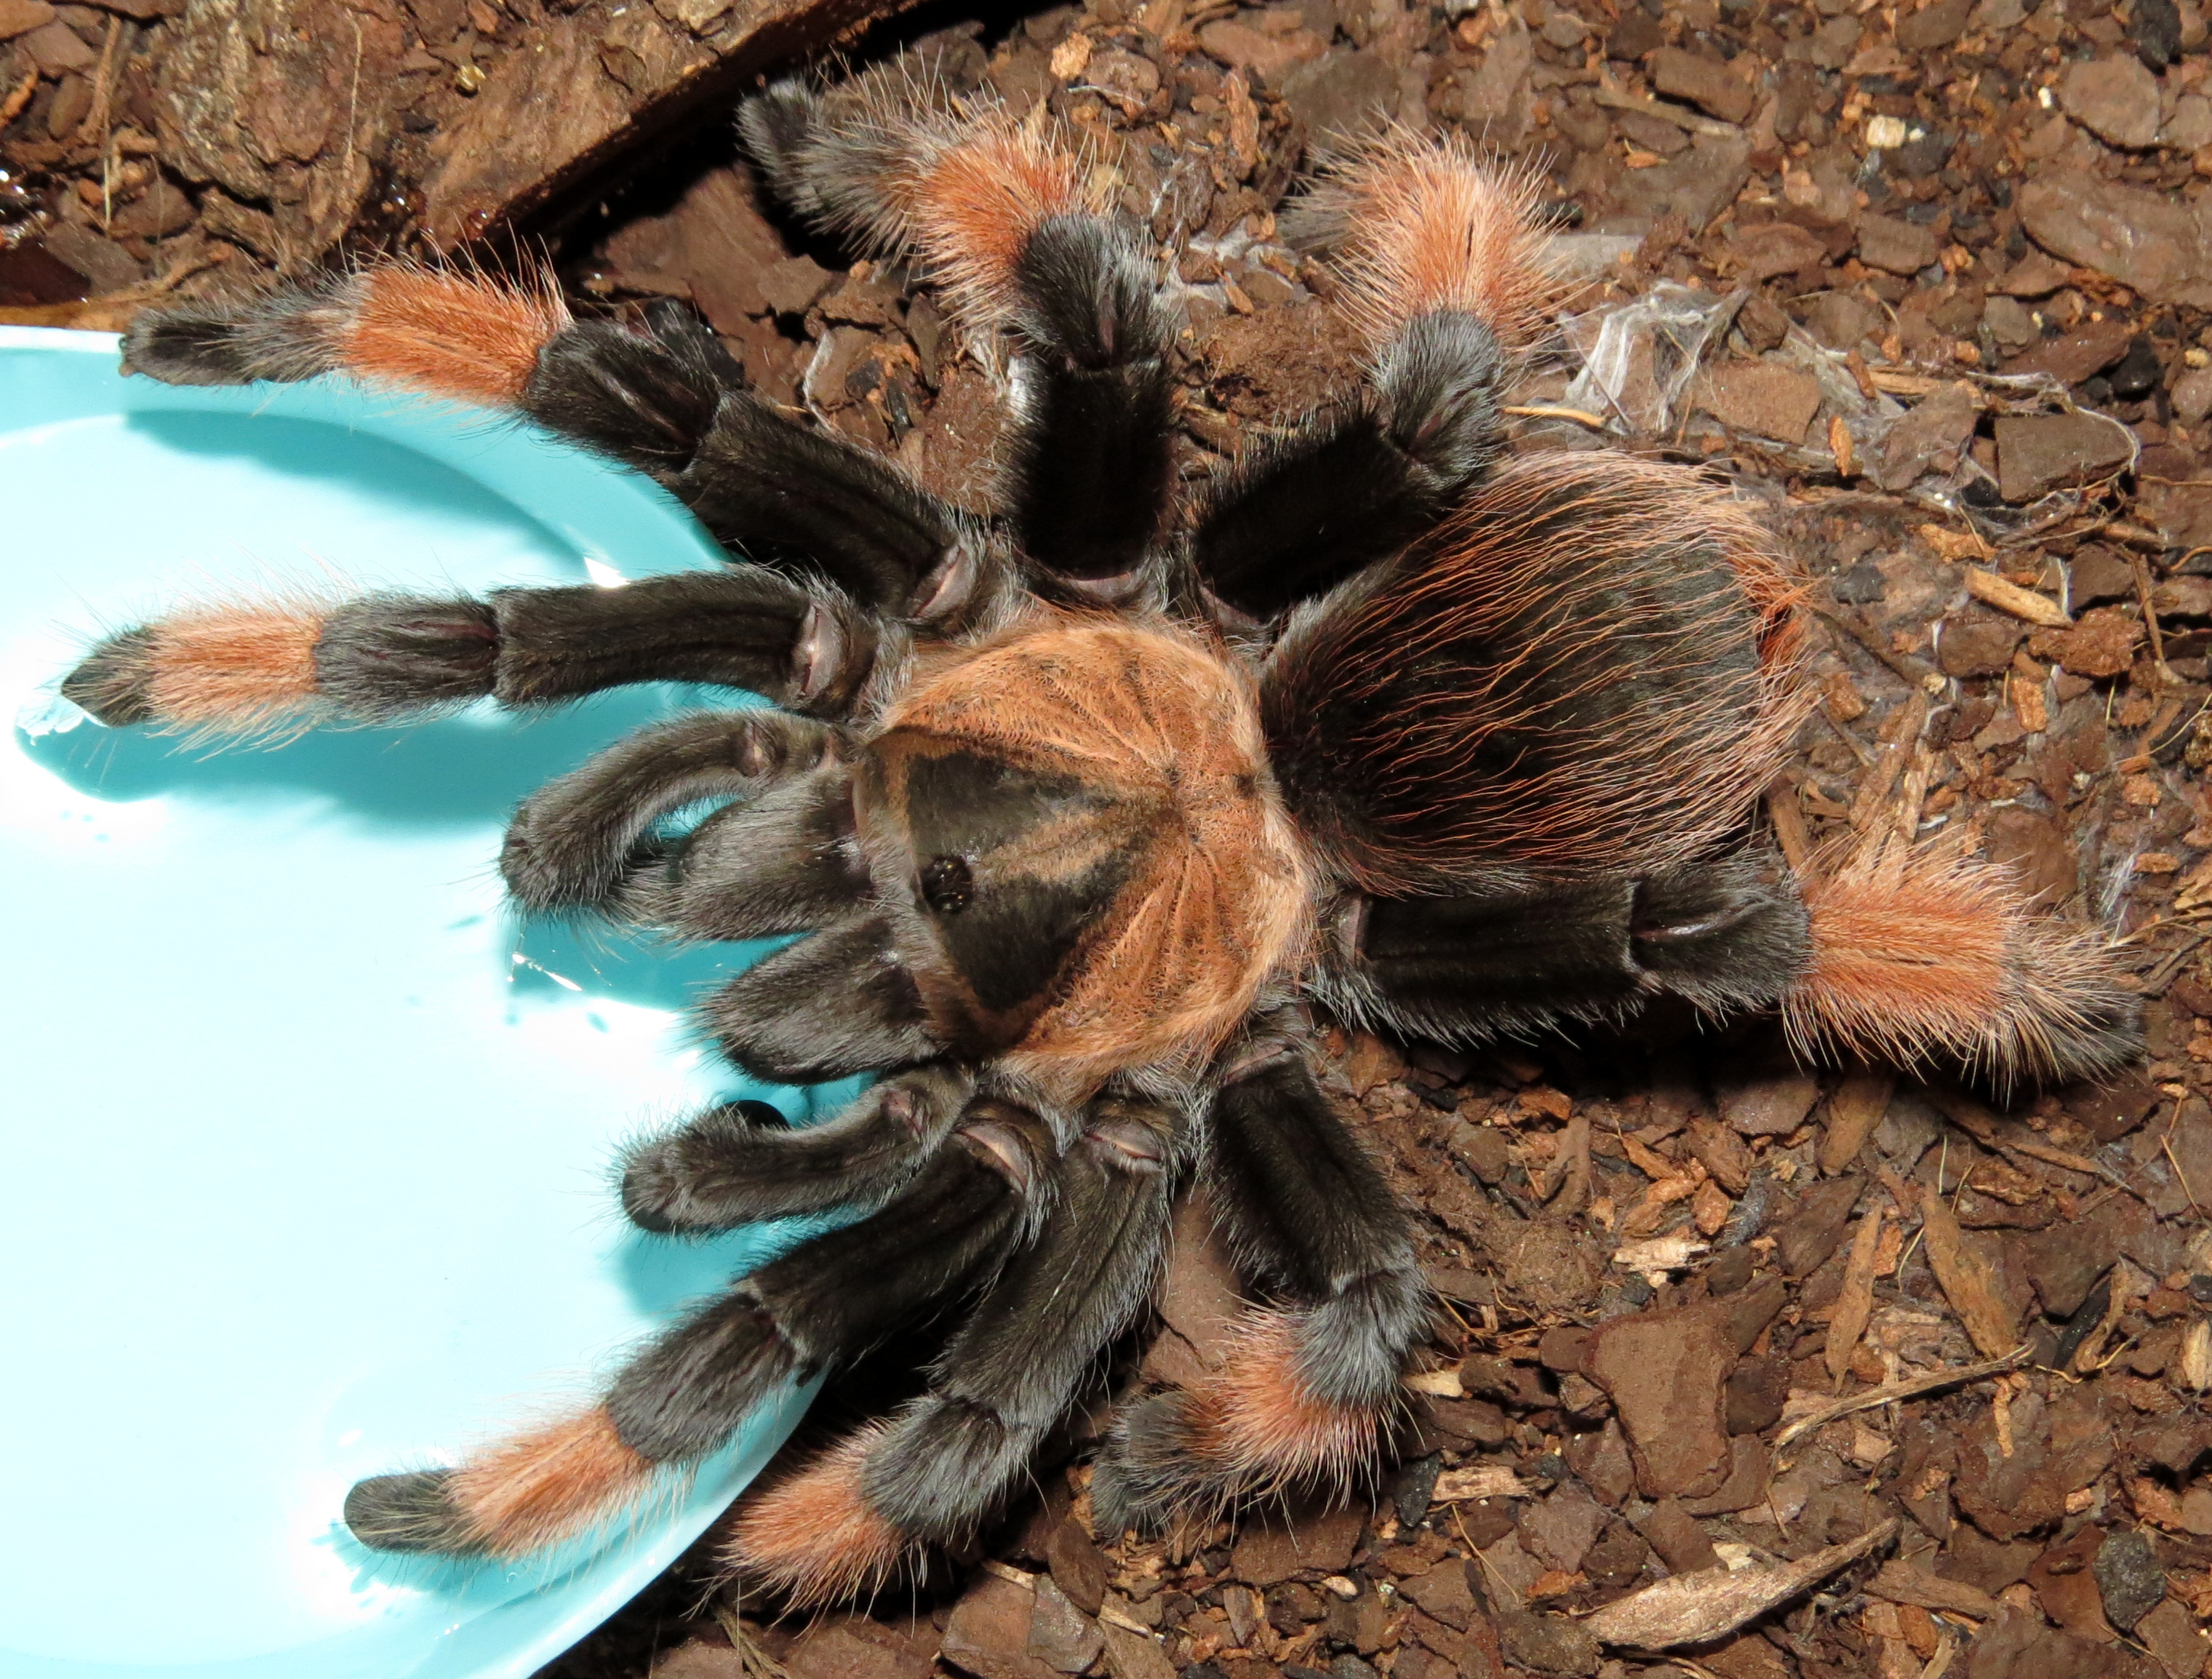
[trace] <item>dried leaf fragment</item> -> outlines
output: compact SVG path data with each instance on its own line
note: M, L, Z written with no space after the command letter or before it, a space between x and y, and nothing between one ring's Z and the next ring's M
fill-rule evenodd
M1868 1554L1893 1536L1899 1524L1893 1518L1846 1543L1821 1550L1798 1561L1702 1570L1666 1579L1599 1609L1582 1624L1605 1643L1633 1649L1657 1651L1720 1637Z

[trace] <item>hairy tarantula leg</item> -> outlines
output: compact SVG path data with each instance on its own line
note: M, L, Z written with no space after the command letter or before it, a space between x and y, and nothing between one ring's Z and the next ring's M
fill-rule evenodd
M1194 520L1193 558L1200 578L1218 599L1250 618L1264 621L1401 551L1437 525L1460 491L1496 460L1504 447L1497 407L1505 358L1478 322L1438 317L1416 325L1375 374L1376 398L1355 402L1340 412L1309 415L1289 437L1259 445L1208 485Z
M639 1226L659 1232L720 1231L755 1220L880 1202L906 1183L961 1116L975 1086L971 1074L937 1065L916 1069L873 1086L830 1122L796 1129L754 1122L745 1113L746 1104L728 1104L707 1111L672 1132L635 1144L624 1153L621 1193L625 1213Z
M775 1383L846 1362L893 1329L975 1286L1019 1238L1046 1169L1050 1135L1035 1116L1006 1104L979 1103L910 1185L870 1217L807 1242L689 1315L631 1358L593 1409L491 1449L458 1468L374 1477L357 1484L346 1499L345 1522L371 1548L463 1554L520 1555L567 1539L621 1513L649 1493L664 1469L694 1463L721 1446Z
M974 570L977 536L966 520L875 456L839 436L793 425L746 386L743 373L696 315L672 302L651 307L643 331L607 321L574 322L550 286L522 290L464 275L387 264L232 303L193 305L139 315L125 338L125 368L173 384L217 384L302 380L332 371L430 396L507 408L653 477L684 501L721 542L762 561L800 555L856 599L876 609L902 614L920 599L941 616L965 603L947 578Z
M1395 1403L1407 1358L1430 1329L1429 1293L1418 1266L1407 1215L1295 1049L1266 1044L1217 1094L1209 1124L1204 1182L1241 1270L1281 1305L1245 1317L1223 1367L1205 1386L1160 1394L1123 1412L1092 1481L1093 1503L1107 1529L1147 1525L1296 1481L1346 1481L1373 1463L1383 1415Z
M842 782L842 772L833 758L835 732L819 723L770 709L687 716L640 730L532 794L518 810L507 831L499 866L512 897L531 911L612 908L619 891L645 863L663 858L667 849L649 838L654 823L689 804L716 795L759 794L763 800L795 784L811 788L817 780ZM756 929L721 936L753 937L817 926L827 909L844 910L858 899L860 884L808 851L762 850L747 860L777 879L787 905Z
M1712 1016L1776 1006L1810 959L1806 909L1777 857L1747 850L1644 879L1613 874L1543 887L1462 896L1361 901L1352 908L1315 976L1316 993L1349 1019L1380 1028L1451 1041L1635 1012L1662 995L1679 997Z
M1223 601L1262 620L1395 552L1427 530L1503 452L1498 405L1518 348L1536 327L1555 286L1547 272L1531 180L1507 167L1484 165L1463 143L1396 136L1328 162L1318 184L1287 219L1292 237L1309 246L1336 247L1345 265L1345 302L1371 345L1373 398L1335 416L1310 416L1297 435L1255 453L1212 488L1196 520L1193 556L1200 573Z
M1182 327L1181 313L1164 295L1148 234L1124 218L1101 213L1085 161L997 105L965 100L956 113L939 87L891 71L823 97L795 81L772 88L741 108L740 131L781 197L819 221L915 253L972 322L1011 326L1024 351L1009 499L1018 543L1028 557L1069 580L1104 583L1132 574L1160 531L1170 484L1173 380L1165 359Z
M943 1049L931 1033L924 1003L911 975L900 964L893 934L886 921L868 917L819 930L769 955L707 998L698 1010L699 1023L737 1066L767 1082L794 1084L816 1082L934 1060Z
M153 723L237 733L323 721L390 723L489 696L510 709L552 703L631 683L682 680L749 689L796 709L842 711L866 678L876 653L873 627L842 597L752 566L644 578L621 587L495 590L486 600L378 593L318 610L293 602L246 602L194 609L106 638L63 680L62 693L108 724Z
M773 1585L802 1605L847 1597L879 1585L909 1546L957 1540L972 1530L1023 1475L1038 1443L1073 1403L1104 1347L1131 1322L1152 1287L1170 1212L1171 1115L1150 1104L1106 1097L1087 1109L1085 1135L1060 1160L1042 1233L981 1300L940 1358L928 1393L740 1509L726 1558L743 1576Z
M2034 910L2003 867L1968 858L1954 843L1911 847L1893 837L1878 837L1850 855L1820 860L1802 886L1810 916L1811 962L1782 1000L1792 1043L1809 1055L1845 1051L1910 1066L1930 1061L1953 1064L2002 1090L2019 1081L2057 1082L2108 1074L2142 1054L2139 999L2123 989L2111 945L2098 934Z
M686 938L728 941L809 930L841 919L867 897L872 879L856 837L852 771L842 758L830 758L807 773L773 785L757 798L716 812L645 867L651 843L639 848L621 898L624 915Z

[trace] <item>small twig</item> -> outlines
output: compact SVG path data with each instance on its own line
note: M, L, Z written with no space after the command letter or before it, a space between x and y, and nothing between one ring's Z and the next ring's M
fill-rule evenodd
M1785 1427L1775 1440L1777 1449L1843 1416L1914 1396L1948 1385L1984 1378L2012 1370L2026 1359L2031 1348L2025 1343L2002 1357L1885 1384L1853 1396L1829 1404Z
M349 166L356 151L357 94L365 43L362 21L357 10L352 19L356 38L356 46L349 96L349 105L345 139L345 158Z
M2157 679L2161 685L2179 685L2179 679L2167 666L2164 654L2162 636L2153 599L2153 587L2147 560L2140 552L2131 552L2128 555L2150 646Z
M2108 523L2105 532L2112 540L2135 546L2145 547L2154 551L2163 551L2168 544L2163 535L2156 531L2116 520Z
M1457 1505L1450 1506L1455 1524L1469 1554L1481 1564L1486 1573L1496 1587L1500 1588L1509 1610L1519 1610L1523 1605L1522 1595L1510 1583L1498 1573L1495 1567L1474 1543L1466 1529Z
M738 1609L726 1600L716 1603L714 1611L714 1618L730 1640L746 1679L789 1679L786 1670L762 1649L741 1619Z
M100 134L105 149L106 127L111 109L113 68L116 52L124 21L120 16L110 17L99 63L95 73L94 98L86 115L73 132L71 138L82 143L97 133Z
M1814 714L1857 759L1862 768L1870 768L1876 763L1876 756L1841 724L1824 706L1815 707Z
M1592 98L1600 106L1643 114L1663 121L1687 131L1711 137L1730 138L1739 136L1744 131L1735 125L1657 101L1637 98L1615 88L1601 85L1592 90Z
M1920 661L1899 655L1882 645L1877 634L1836 610L1815 600L1809 603L1816 614L1851 637L1869 653L1915 689L1925 691L1928 678L1934 677L1941 680L1940 673Z
M1521 417L1558 418L1573 421L1595 429L1603 430L1608 423L1603 417L1583 410L1556 405L1506 405L1498 411L1508 416Z
M2171 1147L2170 1136L2161 1136L2160 1146L2187 1197L2192 1212L2201 1214L2202 1209L2183 1169ZM2177 1103L2177 1116L2179 1108Z
M2188 957L2208 938L2212 938L2212 931L2191 929L2180 945L2163 957L2158 964L2143 976L2147 990L2155 992L2162 989ZM2160 922L2159 926L2171 926L2172 922Z

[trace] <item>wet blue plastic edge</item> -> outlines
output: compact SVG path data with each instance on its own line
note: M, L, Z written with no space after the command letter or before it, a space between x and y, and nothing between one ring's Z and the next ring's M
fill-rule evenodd
M113 411L214 411L331 423L395 443L450 466L515 503L589 556L657 545L678 564L717 565L726 557L683 508L653 484L503 417L371 391L340 380L231 388L173 387L140 378L123 381L121 395L107 374L120 350L117 334L0 325L0 369L10 351L84 355L106 363L78 403L56 410L56 422ZM585 1638L659 1576L726 1507L799 1423L817 1384L807 1384L750 1422L738 1450L702 1469L690 1499L548 1579L544 1586L477 1616L426 1655L421 1679L524 1679ZM348 1662L307 1673L296 1662L304 1651L269 1658L269 1679L410 1679L388 1671L369 1674ZM84 1664L67 1667L68 1679L189 1679L192 1666L154 1669ZM563 1611L548 1606L570 1598Z

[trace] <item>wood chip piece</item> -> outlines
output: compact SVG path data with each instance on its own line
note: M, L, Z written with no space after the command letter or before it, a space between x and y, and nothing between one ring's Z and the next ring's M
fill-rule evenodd
M1977 599L2016 617L2046 628L2070 627L2073 621L2057 601L2009 581L2000 574L1970 567L1963 574L1967 592Z
M1117 1619L1101 1618L1106 1666L1112 1679L1175 1679L1176 1669L1152 1632L1133 1630Z
M1847 1372L1871 1313L1875 1263L1884 1214L1879 1206L1869 1211L1860 1221L1847 1263L1844 1278L1829 1323L1824 1353L1826 1366L1832 1380L1839 1384Z
M2008 1357L2018 1342L2017 1323L2012 1309L2004 1302L1990 1265L1979 1251L1970 1244L1943 1196L1923 1187L1919 1193L1929 1262L1943 1292L1977 1348L1989 1358Z
M1996 552L1987 540L1973 531L1953 531L1936 524L1923 524L1916 528L1916 533L1944 560L1955 562L1969 559L1988 559Z
M1705 1570L1668 1579L1601 1609L1581 1623L1606 1644L1640 1650L1659 1650L1717 1639L1821 1580L1887 1542L1898 1530L1893 1518L1845 1543L1820 1550L1798 1561Z
M1829 1098L1818 1155L1820 1169L1826 1176L1838 1176L1849 1167L1887 1111L1894 1092L1895 1078L1890 1071L1862 1067L1848 1074Z
M1431 1494L1431 1503L1452 1503L1500 1497L1528 1499L1534 1491L1513 1470L1495 1465L1467 1469L1448 1470L1438 1476Z
M1941 1577L1896 1558L1886 1561L1866 1589L1870 1595L1894 1603L1964 1615L1981 1621L1995 1617L2004 1607L1993 1597L1969 1584Z

